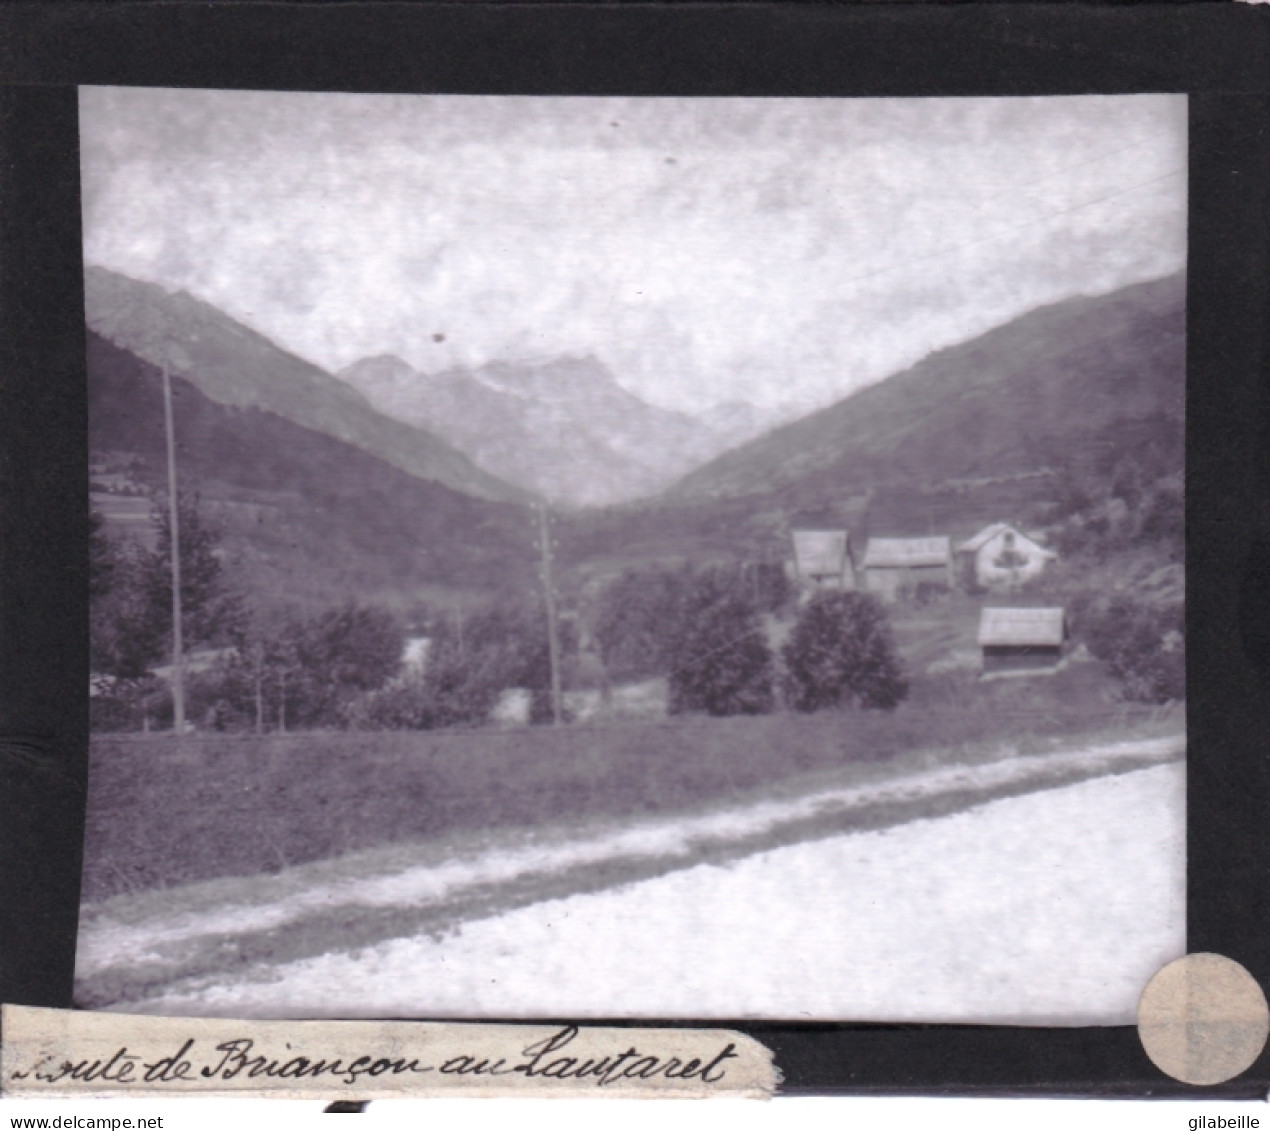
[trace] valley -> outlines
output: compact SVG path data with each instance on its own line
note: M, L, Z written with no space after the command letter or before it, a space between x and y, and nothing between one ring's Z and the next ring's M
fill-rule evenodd
M581 594L623 570L657 564L786 559L790 524L806 521L845 526L861 548L868 536L946 533L960 540L991 521L1033 521L1073 474L1107 478L1118 461L1180 466L1182 456L1184 285L1180 275L1042 309L964 345L951 347L855 396L707 459L693 446L691 421L631 398L593 359L422 376L392 357L370 359L339 380L293 358L206 305L95 269L89 272L90 377L93 450L145 457L139 484L161 490L161 417L153 359L175 356L184 480L226 522L229 550L267 590L290 589L322 601L360 594L402 608L426 594L447 601L477 601L532 578L532 484L580 481L601 495L663 481L684 461L699 463L660 494L615 505L555 508L561 582ZM517 416L512 403L543 387L557 391ZM478 465L496 447L508 479L496 479ZM732 433L742 437L755 421L741 412ZM607 437L576 427L589 416Z
M163 331L138 330L121 301L89 312L90 439L95 467L93 502L111 539L153 544L152 498L165 490L161 381L157 367L119 341L159 358L185 358L172 367L180 480L217 533L224 575L264 619L317 613L351 600L389 610L417 634L455 625L486 608L533 604L540 592L541 547L529 479L591 477L603 493L610 473L631 482L613 451L653 432L674 445L690 425L628 396L594 360L424 376L385 356L355 367L360 391L332 376L303 377L304 364L203 305L168 297ZM969 343L949 348L888 380L704 462L657 495L610 506L552 507L553 579L564 618L582 633L583 655L568 668L565 691L590 694L601 685L592 635L606 589L630 574L706 567L790 569L792 528L849 530L857 569L870 538L947 536L954 546L995 521L1050 534L1063 553L1023 603L1081 604L1092 593L1138 592L1163 609L1182 601L1181 543L1090 532L1125 527L1124 502L1107 494L1126 468L1140 479L1141 510L1176 476L1182 462L1184 286L1178 276L1040 309ZM888 612L919 697L928 668L970 663L982 599L953 592L931 610L902 602ZM427 475L377 453L364 437L413 428L428 462ZM497 480L479 466L487 438L537 470ZM359 405L362 432L322 416L334 397ZM556 442L588 414L607 430L572 448ZM1102 676L1075 697L1115 698L1115 681ZM254 386L240 376L263 364L275 375ZM103 274L89 290L90 303L102 304ZM412 418L401 422L379 414L390 407ZM172 319L199 316L181 331ZM402 407L411 389L418 412ZM782 643L791 621L772 637Z

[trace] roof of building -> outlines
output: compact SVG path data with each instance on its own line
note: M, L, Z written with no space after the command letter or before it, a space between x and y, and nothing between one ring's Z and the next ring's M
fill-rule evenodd
M987 525L972 537L959 544L956 548L957 553L975 553L986 543L1000 534L1007 532L1013 532L1018 538L1032 543L1042 555L1053 558L1058 556L1054 552L1041 545L1037 535L1033 533L1022 532L1010 524L1002 522Z
M865 568L890 567L908 567L946 565L950 559L950 538L946 536L919 538L870 538L867 545L864 561Z
M1057 646L1062 644L1065 634L1065 616L1063 607L985 607L981 611L977 642L982 646L1003 645Z
M986 526L970 538L957 545L956 550L960 552L975 552L984 544L999 533L1012 528L1005 522L996 522Z

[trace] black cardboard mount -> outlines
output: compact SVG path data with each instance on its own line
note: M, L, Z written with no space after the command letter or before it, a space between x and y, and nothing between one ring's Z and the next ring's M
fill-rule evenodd
M1188 949L1225 953L1270 986L1270 411L1266 366L1268 214L1270 207L1270 9L1237 4L694 4L278 3L92 0L80 3L9 3L0 11L0 313L0 1001L63 1007L71 1005L87 750L87 445L76 84L399 92L859 96L1007 95L1179 92L1190 95L1190 243L1188 277ZM1240 1078L1201 1090L1167 1079L1149 1063L1130 1027L1080 1029L738 1023L775 1050L788 1093L980 1095L1264 1097L1270 1082L1270 1049Z

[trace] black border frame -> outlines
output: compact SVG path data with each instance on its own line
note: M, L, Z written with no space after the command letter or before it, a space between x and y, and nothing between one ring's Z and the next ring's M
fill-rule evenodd
M138 0L0 3L0 173L0 1001L70 1006L87 761L87 450L76 88L80 84L400 92L852 96L1178 92L1190 95L1187 454L1189 712L1188 949L1220 952L1241 962L1263 986L1270 984L1270 750L1262 736L1270 734L1270 394L1265 343L1270 324L1270 9L1226 3L970 3L966 4L656 3L461 3ZM739 1023L775 1051L786 1093L1179 1097L1263 1100L1270 1085L1270 1047L1247 1072L1224 1085L1200 1090L1168 1079L1149 1063L1131 1027L1084 1029L829 1024Z

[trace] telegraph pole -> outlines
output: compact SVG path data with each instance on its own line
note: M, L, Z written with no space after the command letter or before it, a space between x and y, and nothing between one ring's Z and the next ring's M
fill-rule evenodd
M537 506L540 542L542 557L541 573L544 591L548 625L548 637L551 674L551 704L554 725L559 726L562 721L560 671L556 600L552 574L552 545L546 505L540 502Z
M174 729L177 735L182 735L185 729L184 678L179 525L179 515L171 381L167 365L163 364L161 368L163 383L169 498L170 549L172 582L173 668L172 687L173 691Z

